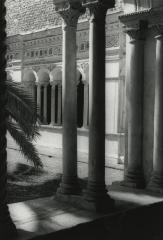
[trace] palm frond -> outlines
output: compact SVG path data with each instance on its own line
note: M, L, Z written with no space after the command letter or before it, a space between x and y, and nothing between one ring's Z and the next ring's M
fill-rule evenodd
M18 83L13 82L11 79L6 81L7 89L7 104L6 109L8 116L9 116L14 119L20 127L24 132L25 135L29 138L34 139L39 136L37 116L37 106L31 95Z
M27 121L31 123L35 123L39 117L37 113L37 105L34 100L31 94L30 94L18 83L16 83L10 80L8 80L6 81L7 89L7 95L8 99L7 106L10 111L12 111L12 105L15 105L17 112L21 113Z
M7 123L7 130L8 130L10 134L19 146L22 153L27 159L28 160L33 163L35 167L42 167L43 165L40 158L37 150L33 144L30 140L30 139L26 137L23 131L15 124L9 119Z
M12 106L10 108L6 107L7 115L14 120L24 133L29 139L34 140L38 137L40 136L39 130L39 126L37 122L32 124L28 121L27 120L24 116L22 112L17 111L17 109L15 105L13 103Z

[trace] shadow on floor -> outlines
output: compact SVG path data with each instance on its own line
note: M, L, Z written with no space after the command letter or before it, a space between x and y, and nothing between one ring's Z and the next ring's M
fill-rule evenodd
M84 223L72 228L60 231L43 236L32 238L32 240L65 240L69 239L74 240L100 240L104 239L109 240L118 240L122 239L129 240L163 240L163 202L158 202L160 203L156 203L146 206L144 206L129 210L110 215L86 224Z

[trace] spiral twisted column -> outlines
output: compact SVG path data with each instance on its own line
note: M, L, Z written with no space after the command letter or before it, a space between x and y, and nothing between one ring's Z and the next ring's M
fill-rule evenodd
M5 0L1 0L0 3L0 21L1 25L0 30L0 237L2 237L2 239L8 239L12 236L13 238L17 233L16 228L10 216L6 200L6 196L7 174L7 155L6 146L7 148L6 129L7 120L6 107L7 98L6 89L6 84L7 74L5 70L6 68L6 57L5 59L7 47L6 46L6 22L5 17L6 13Z

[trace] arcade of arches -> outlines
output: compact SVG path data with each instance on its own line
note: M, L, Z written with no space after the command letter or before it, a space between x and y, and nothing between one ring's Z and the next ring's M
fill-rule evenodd
M51 72L47 69L40 69L37 73L31 69L24 69L23 74L22 82L25 87L28 91L34 98L37 103L38 107L38 113L40 117L41 124L46 125L48 124L52 126L62 126L62 71L60 67L55 67ZM88 102L89 104L88 97L88 87L87 76L85 77L77 68L76 80L77 102L77 127L79 128L83 127L88 128Z
M24 69L23 76L23 82L28 88L35 98L39 106L39 113L43 124L62 125L63 141L62 140L63 154L63 175L61 183L57 193L59 197L65 195L73 195L79 193L79 187L77 179L77 127L89 127L89 144L88 181L86 190L84 193L84 198L87 202L95 204L95 207L104 206L106 202L112 204L112 201L107 193L105 186L105 117L106 110L105 91L106 86L105 81L105 70L109 76L111 70L105 69L107 59L105 56L106 50L105 46L106 38L106 32L105 23L108 8L113 8L115 1L98 1L85 0L81 4L77 1L70 2L54 0L55 7L63 21L62 34L62 68L54 68L51 70L42 67L38 72L31 69ZM163 193L163 160L162 162L163 149L162 145L163 141L162 121L163 115L162 103L163 94L162 77L163 53L163 39L162 14L162 9L163 5L161 1L136 1L124 0L124 14L121 14L120 20L127 34L126 63L126 73L121 71L121 80L126 78L126 154L125 158L126 164L125 179L121 185L139 188L146 188L150 190ZM78 19L84 14L85 9L89 9L89 81L86 81L87 77L77 69L77 50L76 46L77 28ZM119 54L123 63L123 48ZM110 48L110 55L113 54L113 49ZM33 57L34 51L30 53ZM119 39L123 42L125 39Z

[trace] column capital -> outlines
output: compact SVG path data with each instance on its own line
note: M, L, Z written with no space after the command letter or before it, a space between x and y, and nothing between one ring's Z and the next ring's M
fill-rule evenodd
M138 41L144 41L146 36L145 37L146 33L145 30L138 29L134 28L128 28L125 30L125 34L126 32L130 37L130 43L140 40Z
M83 0L82 3L83 6L88 8L90 12L89 20L92 22L94 22L101 21L105 19L106 15L108 9L114 7L115 3L115 1L113 0Z
M151 28L155 35L155 37L156 39L163 38L163 24L154 24L156 25L152 25Z
M73 1L67 0L53 0L55 7L56 12L59 13L62 18L64 22L64 29L65 27L69 27L76 28L77 26L77 24L79 16L85 13L85 8L81 5L80 1L74 0Z
M144 41L146 39L146 35L148 28L148 22L144 20L142 20L139 22L139 26L137 27L124 28L126 29L123 31L129 35L131 39L130 42L139 41L137 40L142 41Z

